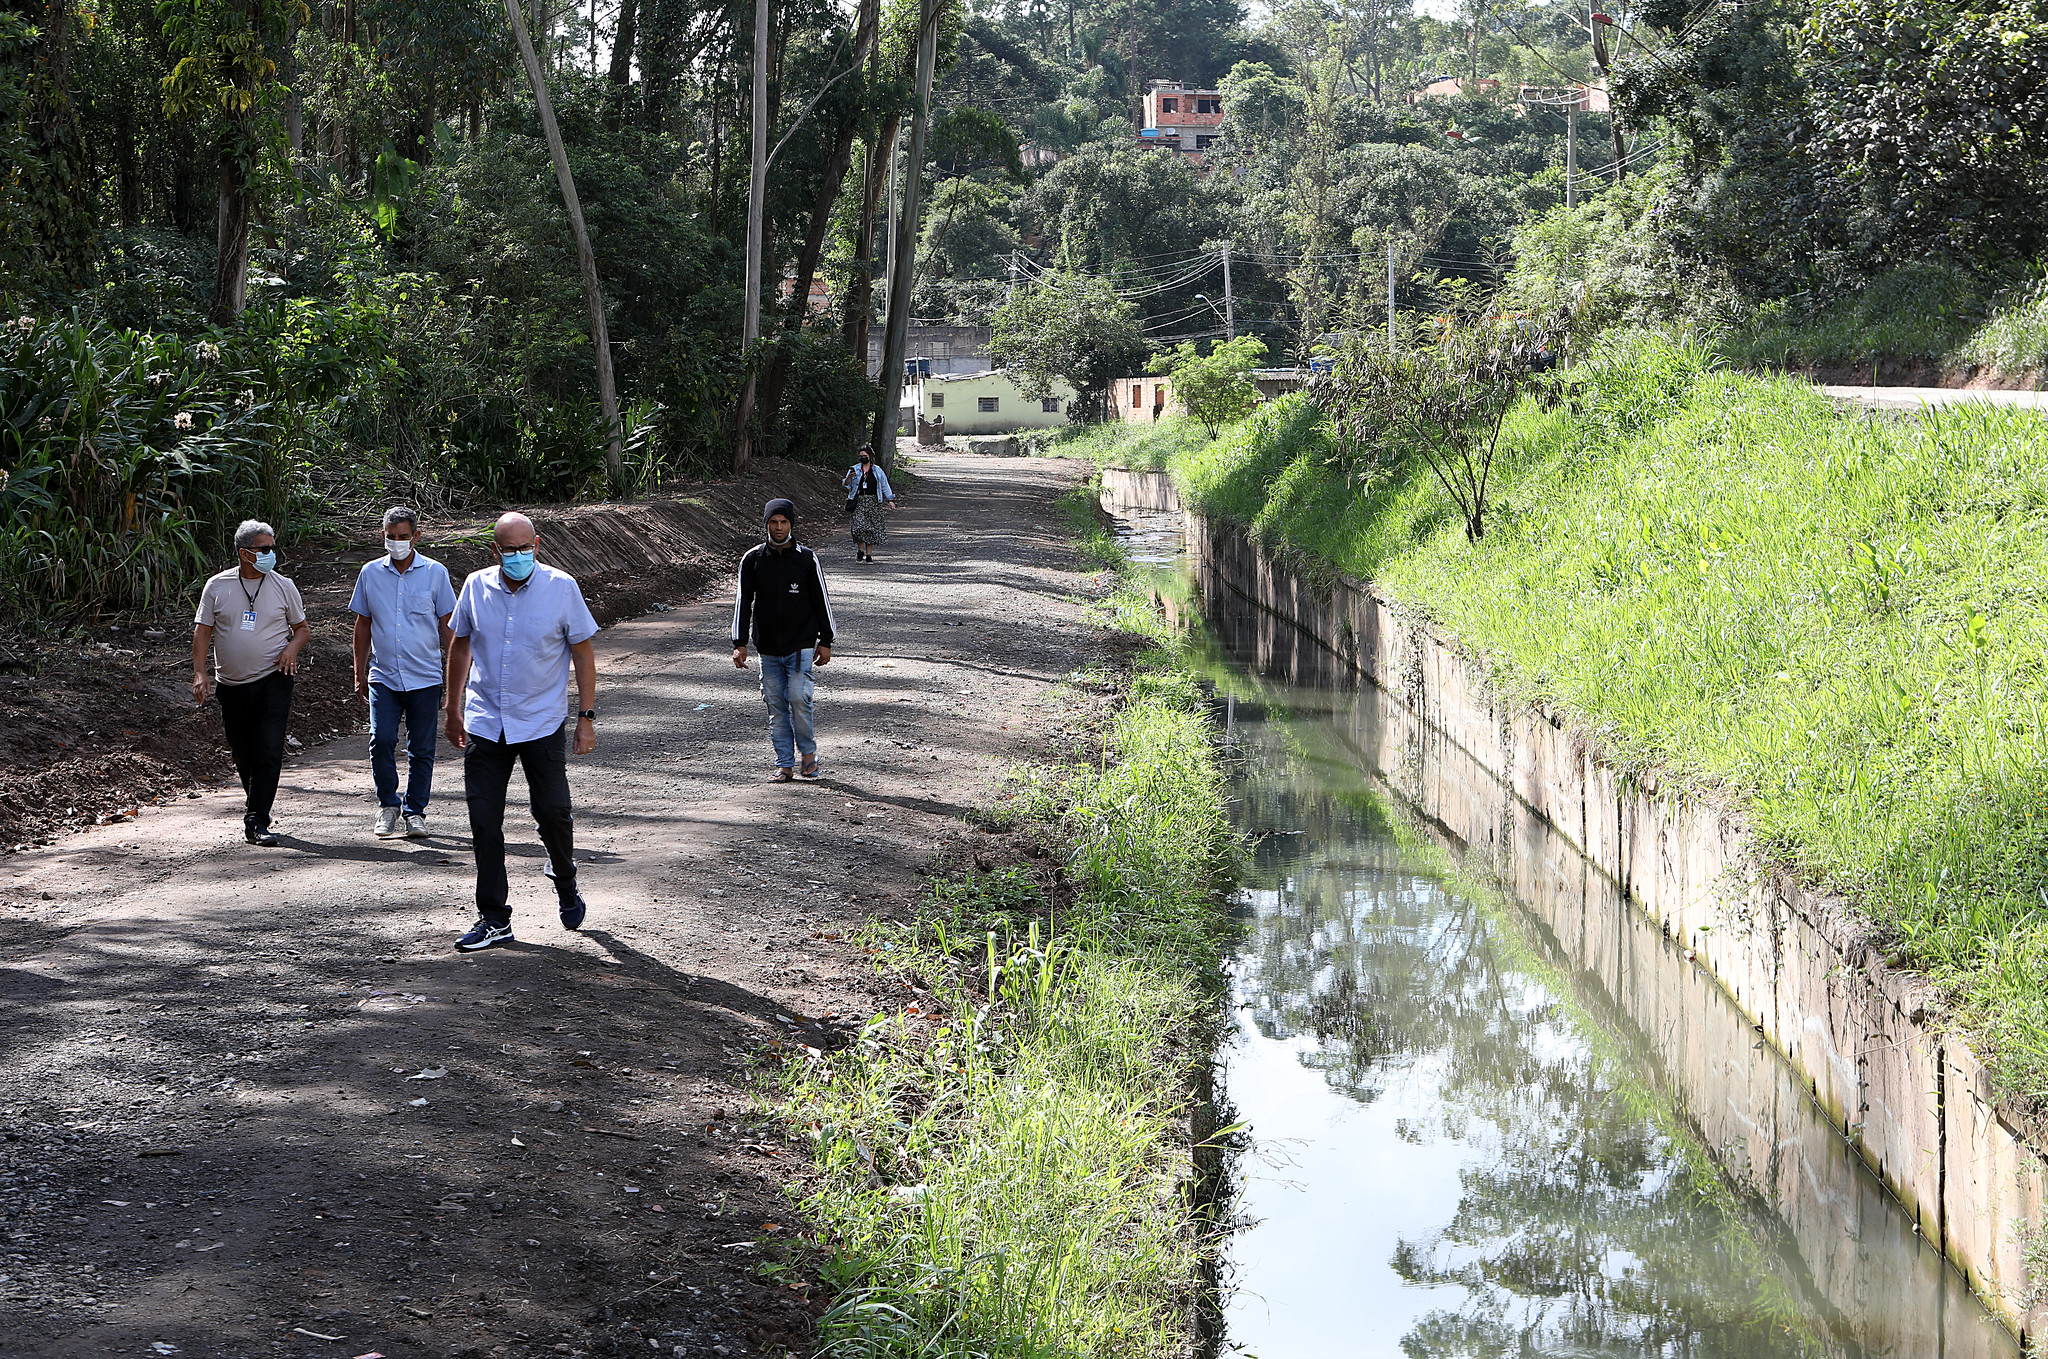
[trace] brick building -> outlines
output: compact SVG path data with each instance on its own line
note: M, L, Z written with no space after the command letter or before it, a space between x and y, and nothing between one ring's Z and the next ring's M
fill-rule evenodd
M1177 81L1153 80L1142 99L1142 126L1138 135L1140 143L1189 157L1198 167L1205 164L1204 154L1219 137L1224 104L1219 91L1190 88Z

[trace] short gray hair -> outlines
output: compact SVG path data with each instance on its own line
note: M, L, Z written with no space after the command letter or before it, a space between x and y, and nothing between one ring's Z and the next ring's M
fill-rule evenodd
M256 537L268 535L275 540L277 536L273 526L260 520L249 519L242 522L236 530L234 537L234 545L238 550L248 548Z
M398 523L404 523L417 535L418 529L418 520L416 512L412 508L400 505L388 509L383 516L383 528L387 532Z

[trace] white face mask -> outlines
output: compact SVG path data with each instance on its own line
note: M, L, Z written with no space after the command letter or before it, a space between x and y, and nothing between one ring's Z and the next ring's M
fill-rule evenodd
M410 540L395 540L387 537L384 541L384 545L387 552L394 560L403 560L411 556L414 550L414 543Z

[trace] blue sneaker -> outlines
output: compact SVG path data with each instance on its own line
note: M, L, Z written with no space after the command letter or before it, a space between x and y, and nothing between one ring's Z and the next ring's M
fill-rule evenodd
M480 918L468 932L458 938L455 944L456 950L467 952L478 951L514 941L513 933L509 923L502 925L493 924Z
M563 928L570 931L578 931L583 924L587 913L587 906L578 889L572 883L566 890L560 892L560 918Z

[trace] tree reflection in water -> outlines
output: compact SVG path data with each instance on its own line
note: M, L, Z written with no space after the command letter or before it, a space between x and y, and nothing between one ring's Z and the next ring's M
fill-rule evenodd
M1276 722L1254 735L1241 794L1246 829L1286 828L1260 841L1246 883L1253 928L1240 954L1236 998L1261 1037L1305 1040L1295 1048L1334 1090L1363 1105L1397 1094L1402 1140L1462 1147L1455 1212L1429 1235L1403 1236L1388 1266L1434 1302L1400 1341L1404 1354L1437 1358L1541 1355L1767 1356L1864 1351L1802 1293L1771 1232L1734 1196L1654 1086L1635 1073L1637 1054L1593 1023L1539 935L1483 891L1446 890L1443 856L1400 824L1392 805L1274 739Z

